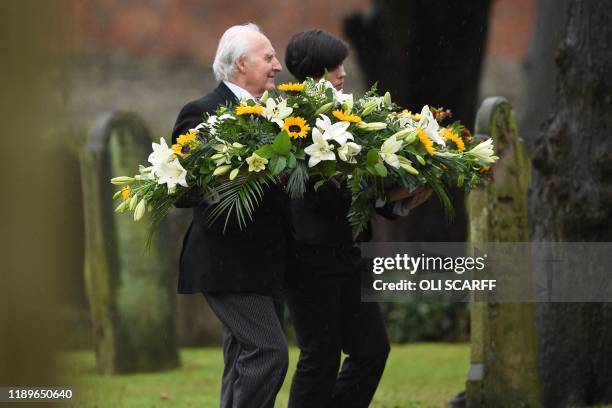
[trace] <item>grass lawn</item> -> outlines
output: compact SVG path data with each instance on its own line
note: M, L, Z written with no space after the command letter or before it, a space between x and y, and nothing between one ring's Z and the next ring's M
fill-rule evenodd
M78 401L77 406L98 407L217 407L222 369L222 354L220 348L203 348L199 349L182 349L180 353L182 364L180 369L158 373L124 375L109 377L99 376L95 371L95 358L93 352L83 351L68 353L65 360L69 377L64 384L73 386ZM423 344L394 345L383 377L371 407L441 407L458 392L463 389L469 358L469 344L460 344L421 343ZM290 382L299 351L293 347L290 351L290 368L285 382L277 400L276 407L286 407Z

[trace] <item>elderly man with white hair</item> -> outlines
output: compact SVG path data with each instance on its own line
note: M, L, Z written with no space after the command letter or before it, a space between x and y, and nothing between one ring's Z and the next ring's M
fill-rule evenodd
M282 217L282 192L274 184L265 191L263 201L255 211L252 222L242 230L235 224L229 224L223 233L223 220L208 227L205 220L208 203L196 186L180 200L178 207L193 207L193 221L184 239L180 262L178 293L203 293L212 310L223 324L224 332L223 341L224 363L220 407L273 407L287 370L288 360L287 347L280 320L282 303L278 300L286 263L286 249ZM219 86L209 94L184 106L178 116L173 133L174 140L202 122L203 114L214 112L218 106L244 98L260 97L266 90L274 89L275 74L282 69L270 42L253 23L230 27L220 39L213 67Z

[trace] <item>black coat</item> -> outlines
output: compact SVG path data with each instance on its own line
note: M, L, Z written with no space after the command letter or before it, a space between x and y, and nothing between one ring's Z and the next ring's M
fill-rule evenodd
M352 237L352 230L347 217L351 202L351 192L345 182L338 184L329 181L321 185L315 192L314 185L316 180L309 180L303 199L293 199L288 202L288 216L291 234L293 241L301 244L331 247L343 247L352 246L354 241ZM394 219L398 217L393 214L393 204L388 204L375 210L378 214L388 219ZM369 241L371 237L371 232L369 224L367 229L358 237L357 242Z
M204 221L208 205L200 200L201 195L197 188L193 188L176 206L182 207L193 207L194 217L184 239L180 260L178 293L217 292L250 292L266 294L277 292L282 285L283 276L286 266L286 243L283 218L283 194L276 185L272 185L265 189L264 197L255 211L251 222L241 231L233 221L223 234L224 215L210 227ZM235 96L225 84L221 83L213 92L184 106L177 118L172 137L174 142L178 136L201 123L203 113L213 113L218 106L231 102L236 102Z

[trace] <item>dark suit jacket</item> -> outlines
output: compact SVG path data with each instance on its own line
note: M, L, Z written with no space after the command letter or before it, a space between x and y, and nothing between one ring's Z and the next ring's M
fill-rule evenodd
M193 207L194 217L184 239L180 262L178 293L217 292L251 292L269 294L277 292L282 285L282 279L286 265L286 243L283 219L283 194L275 184L265 189L264 197L254 213L253 220L241 231L235 222L230 222L223 234L224 215L210 227L204 222L208 205L202 201L200 192L195 187L178 203L178 207ZM172 135L174 142L178 136L201 123L203 114L214 112L218 106L237 100L226 84L221 83L213 92L199 99L186 104L179 113Z

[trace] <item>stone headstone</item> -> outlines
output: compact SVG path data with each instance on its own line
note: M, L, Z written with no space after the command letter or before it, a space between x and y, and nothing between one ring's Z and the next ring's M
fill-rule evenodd
M148 230L147 218L135 223L130 214L115 214L112 196L117 187L110 184L110 179L115 176L137 174L139 164L144 164L151 150L151 141L149 133L141 119L132 112L111 112L103 115L95 122L81 157L85 227L85 279L91 314L98 372L112 374L155 371L179 367L175 323L175 282L168 266L167 248L162 247L159 237L164 235L162 224L149 248L145 246Z
M471 301L471 362L466 385L468 407L528 407L541 406L541 383L538 369L535 312L534 303L510 303ZM519 136L514 113L509 103L504 98L492 97L485 100L477 113L475 134L493 138L496 154L501 158L494 166L494 181L482 190L471 192L467 205L470 216L469 236L472 243L515 242L529 242L528 207L528 193L531 164ZM522 270L520 278L523 282L531 280L532 269Z

